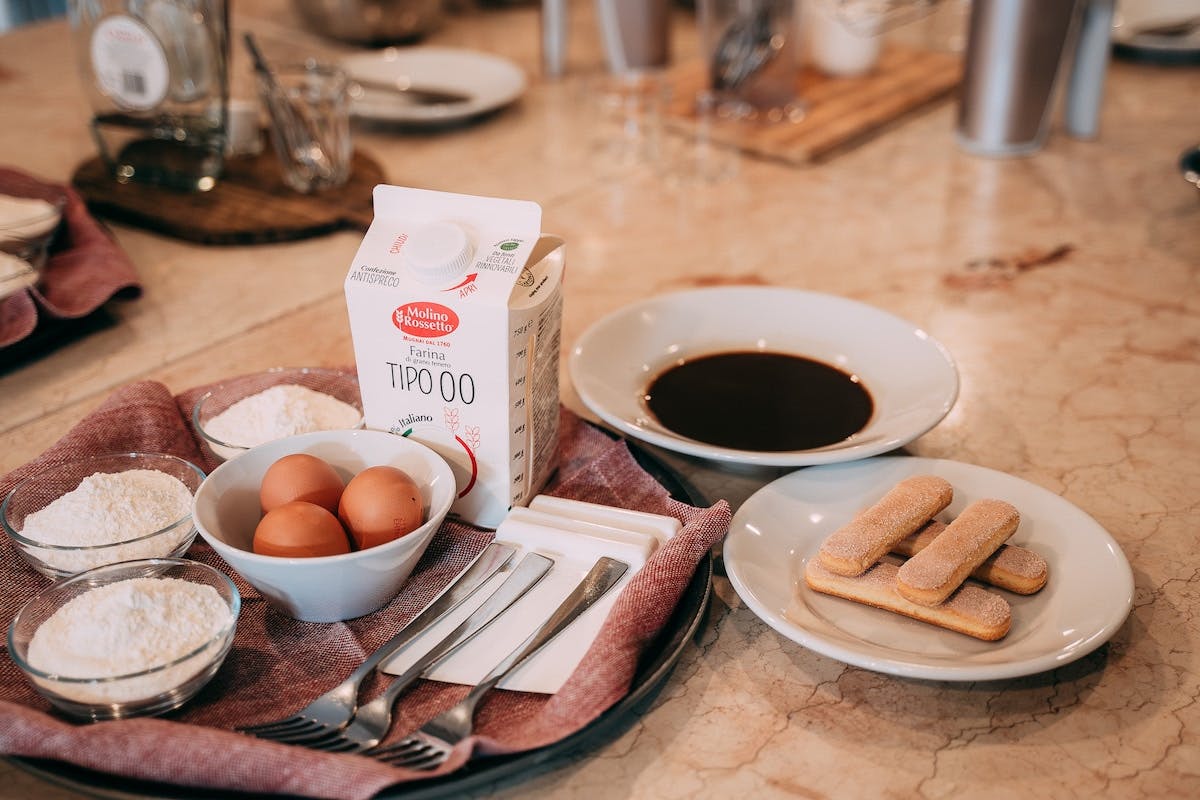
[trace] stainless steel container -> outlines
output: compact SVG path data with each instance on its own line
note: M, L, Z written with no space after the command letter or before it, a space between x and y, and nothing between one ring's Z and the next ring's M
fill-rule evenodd
M970 153L996 156L1025 154L1038 150L1044 142L1052 115L1054 93L1067 45L1073 36L1080 0L974 0L970 18L957 132L960 145Z
M671 8L669 0L597 0L596 4L606 59L610 71L615 74L628 74L665 67L670 60L670 30Z

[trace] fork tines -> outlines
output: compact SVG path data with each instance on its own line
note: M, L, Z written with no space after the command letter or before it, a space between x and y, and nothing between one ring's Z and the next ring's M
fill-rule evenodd
M388 764L415 770L429 770L434 769L446 761L450 754L451 748L444 744L433 742L419 736L412 736L393 744L381 746L366 752L364 754Z
M238 730L245 733L271 738L282 738L314 731L319 727L320 723L313 719L298 715L294 717L263 724L239 727Z

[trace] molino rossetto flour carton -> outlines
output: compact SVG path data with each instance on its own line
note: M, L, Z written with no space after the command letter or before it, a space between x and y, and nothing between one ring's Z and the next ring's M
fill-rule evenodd
M413 438L438 451L450 464L459 486L452 514L479 526L496 527L511 506L525 504L543 486L552 468L558 436L559 391L558 384L564 254L562 240L541 235L541 208L532 202L470 196L382 185L374 189L374 219L361 244L344 282L366 426Z

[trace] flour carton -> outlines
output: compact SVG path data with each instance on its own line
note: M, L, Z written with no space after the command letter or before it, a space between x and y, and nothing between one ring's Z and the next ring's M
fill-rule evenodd
M541 234L541 208L533 202L469 196L383 185L374 189L374 219L357 252L344 284L367 427L419 439L449 461L459 487L452 514L476 525L495 528L511 507L525 504L540 490L552 469L558 436L559 391L558 384L564 251L561 240Z

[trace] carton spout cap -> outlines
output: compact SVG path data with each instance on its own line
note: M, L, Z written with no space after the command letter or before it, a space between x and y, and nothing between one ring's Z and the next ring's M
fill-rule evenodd
M462 275L471 265L475 249L465 230L454 222L442 221L429 224L412 232L402 251L405 265L417 279L426 284L442 284Z

